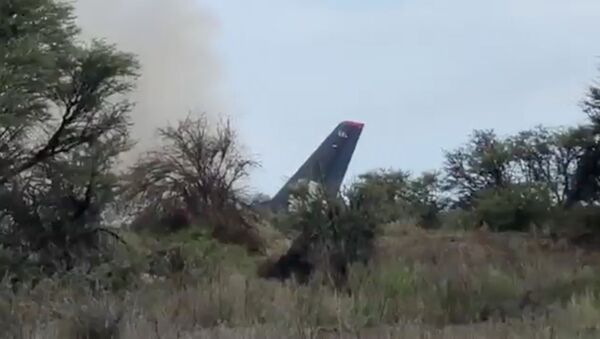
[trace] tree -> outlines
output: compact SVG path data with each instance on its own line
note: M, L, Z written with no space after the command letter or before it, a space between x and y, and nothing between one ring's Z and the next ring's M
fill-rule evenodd
M600 133L600 87L597 85L593 85L589 87L589 88L585 98L583 102L583 109L584 113L588 116L596 134Z
M410 173L400 170L391 170L380 169L368 172L359 176L357 181L352 184L347 195L350 200L359 203L363 209L372 211L372 214L377 216L380 223L392 222L408 216L409 210L409 204L407 199L409 186Z
M100 41L92 41L88 46L76 40L79 31L74 22L71 6L51 0L2 1L0 8L0 247L9 250L15 260L32 261L50 271L73 267L78 260L87 258L84 253L99 254L95 249L99 243L99 232L110 233L102 224L102 216L115 197L117 180L113 167L118 155L132 146L129 137L129 113L133 104L123 98L133 87L137 76L138 64L133 55L117 51L115 47Z
M591 130L586 127L559 129L551 129L539 126L534 129L523 131L508 140L513 158L514 175L517 182L531 184L543 184L550 192L554 203L563 204L573 186L573 179L577 163L584 150L593 140Z
M446 159L444 168L446 175L444 189L455 195L459 206L469 206L474 194L484 189L495 187L503 187L509 185L513 179L509 170L512 157L509 147L505 141L498 138L493 130L475 130L467 144L455 150L445 152Z
M593 137L593 141L588 144L583 151L577 165L573 187L565 204L566 207L570 207L580 201L584 201L589 202L598 200L600 197L600 133L600 87L591 85L583 102L583 110L590 120L590 127Z
M0 203L2 213L0 217L0 244L10 249L14 258L25 261L35 258L31 263L49 272L72 268L77 264L102 254L99 247L103 234L116 235L103 225L103 214L112 204L118 191L118 177L111 171L114 160L128 145L118 138L106 140L100 140L89 146L67 154L59 155L34 167L28 172L12 178L9 185L5 186L0 195Z
M189 117L179 122L175 128L171 126L157 130L164 144L158 149L147 153L132 167L128 179L128 192L133 201L159 209L169 205L185 206L196 216L206 215L210 211L232 206L242 201L240 197L243 188L238 186L248 175L250 170L257 165L255 161L244 156L241 151L235 132L228 121L220 123L213 132L206 116L202 115L195 119Z
M11 178L43 162L61 154L65 154L115 131L122 133L128 128L129 120L127 115L132 105L128 100L118 98L133 88L139 66L132 55L119 52L112 46L96 40L88 46L84 46L76 41L78 30L74 24L71 6L49 0L4 1L0 15L0 43L2 47L2 66L0 70L0 178L0 185L6 184Z
M420 225L427 228L437 227L439 220L439 214L448 207L450 203L443 189L442 183L439 172L424 172L419 176L411 180L406 198L410 205L411 214L415 215Z
M227 119L212 127L204 114L195 119L189 116L185 119L178 122L176 127L169 126L158 130L163 143L158 149L144 154L136 164L131 168L125 181L126 185L125 197L134 213L149 211L150 218L158 220L171 214L174 209L184 209L194 218L213 228L213 233L217 238L226 242L244 243L254 248L256 237L250 234L251 228L242 213L246 198L242 196L244 192L243 181L258 163L244 155L234 130ZM136 220L133 224L140 224L141 220Z
M360 175L357 181L351 185L346 195L350 201L361 205L362 209L371 211L372 215L377 217L380 223L387 223L396 221L406 218L415 218L419 226L432 227L437 223L438 213L444 209L447 203L442 191L439 173L435 172L426 172L416 177L412 177L410 173L402 170L386 170L380 169Z
M2 145L3 159L9 154L9 144L17 143L28 137L28 131L33 130L32 125L47 118L49 106L48 99L49 94L60 78L59 64L71 54L73 47L73 40L78 32L70 17L71 9L66 5L46 0L26 0L22 1L3 1L0 5L0 76L0 127L2 131L0 140Z

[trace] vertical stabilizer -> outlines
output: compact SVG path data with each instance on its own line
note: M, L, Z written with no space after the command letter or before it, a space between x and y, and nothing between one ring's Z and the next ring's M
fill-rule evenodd
M328 194L337 194L341 186L364 126L362 122L344 121L339 124L327 137L296 172L279 191L268 204L271 209L276 210L287 209L289 201L291 189L297 184L302 182L311 183L317 183L323 185Z

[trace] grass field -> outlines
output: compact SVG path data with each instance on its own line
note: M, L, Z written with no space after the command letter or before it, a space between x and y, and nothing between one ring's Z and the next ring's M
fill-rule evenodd
M390 225L378 241L376 256L368 266L356 265L351 268L349 282L350 292L336 292L328 287L326 276L318 276L306 286L260 279L256 275L257 266L264 258L251 258L238 247L215 245L210 241L184 233L163 241L172 251L161 278L137 274L135 257L141 262L160 245L140 238L130 238L132 248L119 254L128 259L87 275L75 274L42 281L33 290L8 292L0 299L0 327L6 329L4 337L25 338L367 338L594 338L600 336L600 254L524 234L496 234L484 232L428 231L408 226ZM91 292L98 283L110 286L103 292ZM179 270L168 269L179 265Z

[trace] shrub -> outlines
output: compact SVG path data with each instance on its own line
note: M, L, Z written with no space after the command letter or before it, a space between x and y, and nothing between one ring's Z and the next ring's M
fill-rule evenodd
M351 185L347 193L347 198L360 204L362 210L368 210L372 217L376 217L379 223L391 223L406 219L415 219L418 225L427 228L432 228L439 225L439 213L445 208L447 203L442 195L442 189L438 173L424 173L417 177L411 177L410 173L402 171L378 170L361 175L358 180Z
M301 281L305 281L318 268L325 272L335 286L340 287L345 283L348 265L355 262L367 262L373 252L373 244L379 220L372 214L370 209L358 199L348 200L343 197L331 197L320 187L316 192L309 194L305 190L300 190L293 193L296 201L295 208L286 219L294 225L290 228L300 231L300 235L295 239L287 253L269 267L264 269L263 276L282 279L290 278L294 274L299 275Z
M440 214L439 219L440 223L444 229L455 230L471 230L477 227L477 223L476 216L471 211L462 209L451 209L453 210L446 211Z
M594 249L600 248L600 207L593 205L577 205L567 209L559 208L553 209L552 218L547 224L550 232L554 237L568 239L572 244L583 247Z
M513 185L506 188L492 189L482 191L477 194L474 200L474 207L473 212L477 220L482 223L486 223L493 231L525 231L533 224L542 224L547 218L552 205L548 192L543 187L531 185Z

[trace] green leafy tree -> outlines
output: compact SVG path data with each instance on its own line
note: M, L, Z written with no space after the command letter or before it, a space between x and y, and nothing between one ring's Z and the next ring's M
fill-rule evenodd
M0 185L7 183L11 178L57 155L68 153L111 133L123 133L128 127L129 123L127 114L131 109L132 104L121 96L132 89L137 73L137 63L132 55L119 52L112 46L99 41L93 41L88 47L76 41L78 30L75 26L71 6L50 0L4 1L0 12L0 45L2 49L0 73L0 160Z
M138 67L134 56L120 52L113 46L100 41L83 44L77 40L79 31L75 24L72 7L64 3L50 0L9 1L0 3L0 240L0 247L8 249L16 262L27 261L51 271L72 267L87 256L81 255L87 251L96 254L100 233L111 233L102 224L103 215L117 193L117 177L112 171L119 154L132 146L129 136L129 113L133 104L124 98L134 86Z
M600 86L597 84L590 86L583 102L583 111L588 117L593 126L596 133L600 133Z
M511 146L511 151L513 155L513 165L516 181L523 183L545 185L550 192L554 203L563 204L573 186L573 180L578 161L587 146L593 142L593 136L590 129L586 127L559 129L551 129L539 126L534 129L523 131L508 140Z
M455 196L459 206L470 206L473 195L482 190L492 188L505 187L512 182L510 167L512 156L509 145L503 140L497 137L493 130L475 130L467 144L455 150L445 152L445 181L444 188Z
M348 198L361 204L361 209L370 210L373 215L377 217L380 223L384 223L393 222L403 218L407 217L409 212L408 193L410 182L410 173L400 170L390 170L381 169L365 173L359 176L357 181L350 186L348 193Z
M451 204L443 189L442 183L439 172L426 172L413 179L409 183L409 187L405 198L408 202L410 206L410 214L416 217L420 225L427 228L434 228L440 225L440 214Z
M426 172L414 178L408 172L400 170L387 170L379 169L359 176L358 180L351 185L347 193L348 198L361 204L362 208L370 210L373 215L377 217L380 223L394 222L403 219L414 218L422 227L433 227L437 225L439 212L447 206L447 200L444 196L439 173L435 172Z
M591 85L583 103L583 110L590 120L590 127L594 142L590 142L584 150L578 162L572 189L565 204L566 207L570 207L581 201L589 202L596 201L600 198L600 102L600 87Z
M0 203L2 210L0 243L9 249L16 261L41 268L49 273L59 270L68 270L79 264L92 258L100 260L103 254L101 247L103 235L117 236L103 223L103 214L112 207L119 188L118 176L112 172L112 164L118 154L127 146L122 140L112 139L98 142L74 152L59 155L34 167L26 173L13 178L0 195Z

